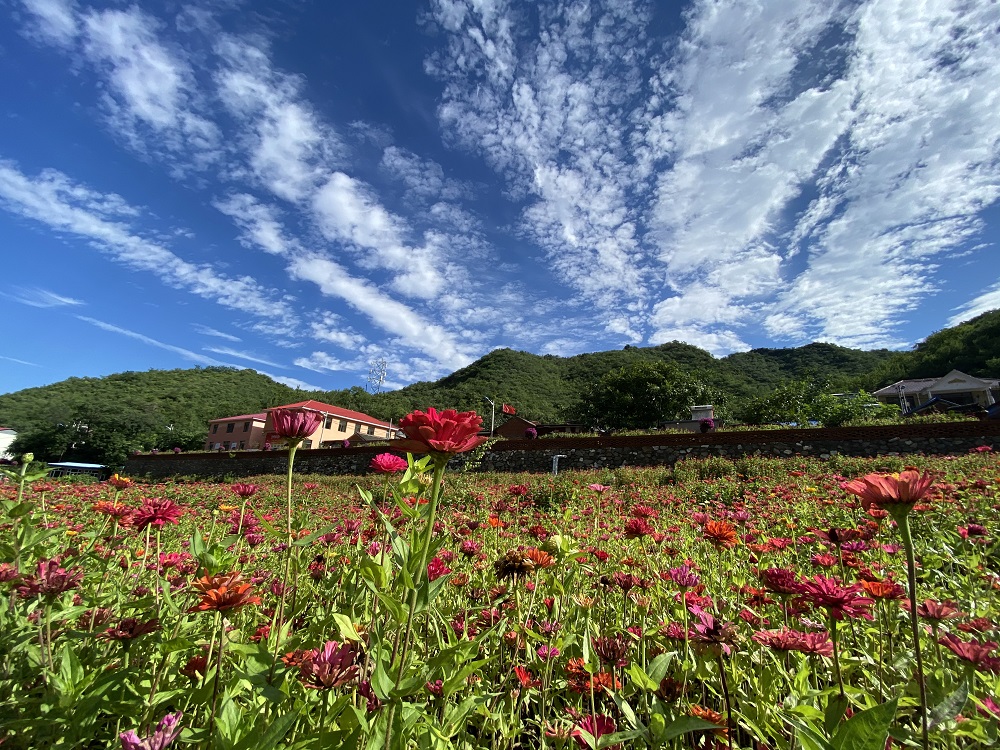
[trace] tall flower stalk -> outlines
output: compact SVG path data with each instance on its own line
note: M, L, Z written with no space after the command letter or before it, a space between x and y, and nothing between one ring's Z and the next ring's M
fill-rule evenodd
M920 705L922 741L924 750L929 748L927 704L926 690L919 636L916 583L916 567L913 543L909 522L909 515L915 505L929 495L932 479L929 475L909 470L896 475L869 474L860 479L842 484L842 489L859 497L865 510L872 508L885 509L896 523L902 540L906 557L909 604L909 616L915 656Z
M287 592L290 576L294 544L293 523L293 469L296 452L304 440L317 429L322 421L322 415L318 412L293 409L275 409L271 411L273 430L288 446L288 456L286 482L286 538L285 561L278 608L276 609L274 623L274 662L276 662L281 638L281 629L284 621Z

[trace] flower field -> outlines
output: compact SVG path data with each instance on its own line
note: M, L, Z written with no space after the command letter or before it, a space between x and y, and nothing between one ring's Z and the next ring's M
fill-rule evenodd
M1000 701L998 510L1000 461L988 450L957 457L808 460L695 460L675 467L540 475L449 473L444 458L473 446L459 434L406 459L386 453L361 477L253 477L232 485L183 481L150 485L122 478L93 484L41 479L0 484L4 513L0 546L0 741L4 748L431 748L641 747L660 748L976 748L996 743Z

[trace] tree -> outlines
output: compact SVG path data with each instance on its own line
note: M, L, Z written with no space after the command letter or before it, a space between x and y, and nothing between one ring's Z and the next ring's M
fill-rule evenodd
M642 429L652 427L658 423L688 417L690 406L704 402L710 398L708 389L698 380L676 366L666 362L637 362L609 372L585 389L576 415L585 424L620 429Z

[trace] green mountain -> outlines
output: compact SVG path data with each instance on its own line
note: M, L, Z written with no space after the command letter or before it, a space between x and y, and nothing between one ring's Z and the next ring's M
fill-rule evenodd
M328 392L307 392L286 387L255 371L217 368L122 373L101 378L74 378L51 385L0 395L0 424L15 428L24 439L17 447L34 450L40 457L117 462L134 449L198 449L202 444L209 418L257 412L269 406L312 398L395 421L415 408L455 408L490 415L486 397L516 406L519 415L546 423L572 420L585 388L611 370L639 362L670 362L703 382L713 393L713 399L723 412L738 416L742 404L789 381L810 380L825 383L830 390L875 389L902 378L941 375L954 368L979 376L1000 376L1000 310L931 335L909 352L859 351L821 342L790 349L758 349L718 358L699 348L679 342L562 357L500 349L437 381L415 383L399 390L373 395L358 387Z

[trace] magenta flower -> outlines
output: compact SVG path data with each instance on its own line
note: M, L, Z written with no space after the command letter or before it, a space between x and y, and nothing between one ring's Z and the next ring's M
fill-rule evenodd
M180 712L169 714L163 717L152 734L144 738L140 738L134 730L129 730L120 734L122 750L162 750L172 743L180 733L181 729L179 722L184 713Z
M56 557L49 560L40 561L37 566L35 575L26 577L21 584L17 586L18 594L23 597L42 596L56 596L77 587L84 575L83 571L79 568L68 570L60 567L60 558Z
M602 714L595 716L589 715L585 717L574 726L570 734L576 741L579 747L584 748L590 748L589 744L583 736L581 732L586 732L597 740L601 737L605 735L614 733L616 729L616 724L613 718ZM615 745L614 748L620 748L620 745Z
M237 483L230 486L230 488L234 494L243 499L247 499L253 496L260 489L258 485L249 483Z
M369 465L371 469L378 473L385 474L390 474L404 471L408 468L408 464L407 460L391 453L383 453L373 457Z
M142 501L142 505L132 512L132 521L136 529L140 530L150 525L161 527L167 524L176 524L182 514L182 508L168 499L158 498L147 498Z

